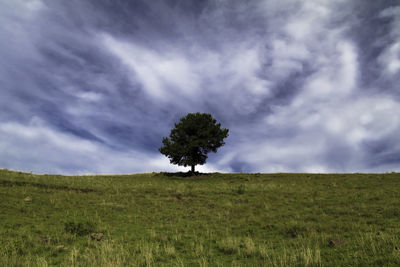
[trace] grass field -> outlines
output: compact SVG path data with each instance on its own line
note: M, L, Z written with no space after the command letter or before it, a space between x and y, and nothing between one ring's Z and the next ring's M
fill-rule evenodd
M171 174L156 173L113 176L73 176L39 175L0 170L0 266L400 266L400 173L376 174L212 174L187 177Z

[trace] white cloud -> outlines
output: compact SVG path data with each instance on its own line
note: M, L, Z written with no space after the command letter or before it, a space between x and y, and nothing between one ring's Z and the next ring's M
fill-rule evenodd
M100 39L109 50L119 58L125 64L133 70L139 80L143 85L146 92L159 100L165 99L169 99L177 94L190 95L199 90L199 78L195 73L190 63L181 55L167 51L155 51L136 44L118 40L107 34L103 34Z
M259 78L255 75L261 68L262 61L261 63L259 48L255 47L243 48L239 47L236 49L231 49L230 55L225 55L226 60L227 58L226 66L222 66L225 68L225 72L233 74L227 82L229 87L234 88L236 84L241 84L245 86L240 89L243 90L247 90L255 97L268 95L269 91L268 82Z
M381 17L393 17L400 16L400 7L391 6L393 7L389 7L381 11L379 15Z
M99 93L93 92L80 92L76 95L80 98L86 101L91 102L99 102L103 97L103 95Z
M383 72L384 76L394 77L396 75L400 72L400 6L395 7L393 6L388 8L387 8L380 12L379 17L384 18L392 18L391 25L391 29L390 34L392 39L392 43L380 54L378 58L378 62L381 66L384 71Z
M38 172L120 173L165 170L188 170L173 165L155 150L157 140L179 115L195 111L214 113L230 126L230 135L226 146L204 166L196 166L201 171L230 171L240 169L251 171L306 171L313 172L385 170L385 159L400 150L396 135L399 131L399 103L394 96L398 91L395 82L400 70L400 7L390 7L371 19L372 23L380 16L390 24L381 24L383 32L390 32L381 39L360 45L357 35L348 36L364 13L351 12L353 2L324 0L246 1L233 4L228 1L215 1L198 14L189 15L177 6L173 8L153 1L146 4L153 14L161 13L159 18L148 14L135 15L136 10L129 10L130 19L120 12L114 17L98 5L80 2L67 7L62 1L48 1L43 6L39 0L12 0L0 2L0 78L2 83L0 105L0 166ZM370 88L359 88L366 68L380 77L375 81L376 95L372 95ZM360 65L365 59L361 51L377 51L378 70ZM62 132L63 125L74 132L97 137L111 146ZM21 123L35 114L41 114L48 122L34 119L28 124ZM371 164L378 156L384 159L377 166ZM123 152L113 147L126 149L130 144L133 149ZM126 32L126 24L136 26ZM386 48L378 51L381 44ZM347 5L349 10L340 10Z
M18 12L22 13L21 19L30 19L37 14L37 13L45 8L45 4L40 0L6 0L2 2L3 7L3 11L10 13L8 14L13 13L18 10Z
M379 56L378 61L386 72L386 75L392 76L400 72L400 41L399 43L395 43L391 45Z
M223 49L217 52L201 47L194 47L178 51L167 46L160 51L119 40L107 34L103 34L100 38L106 48L133 71L133 83L139 81L143 86L143 90L156 100L163 102L185 103L189 106L201 106L201 101L206 100L202 97L211 94L223 99L226 95L230 95L231 105L239 113L253 113L263 98L268 96L270 92L270 82L258 76L263 66L260 56L260 45L249 43L245 40L236 45L224 44Z
M295 12L293 16L288 22L285 26L285 29L288 34L292 38L297 42L302 43L308 42L314 39L319 37L322 32L326 23L326 21L330 14L329 3L325 1L308 1L302 3L301 7Z
M359 171L363 170L378 171L373 167L364 165L364 156L362 150L365 143L380 140L385 140L389 138L395 133L400 131L400 103L388 97L382 96L372 96L368 97L360 97L337 100L333 99L320 102L310 101L299 107L291 106L275 110L273 114L268 117L264 126L260 125L258 131L272 129L277 130L282 129L282 133L286 132L286 128L293 129L293 136L289 138L285 136L269 137L264 141L260 141L255 145L249 146L250 141L246 140L238 148L237 156L244 155L241 160L253 165L253 169L261 169L267 171L276 170L278 165L282 164L286 169L281 171L309 171L313 170L317 172L328 171ZM340 169L331 165L335 163L334 159L330 162L325 160L331 152L336 149L345 153L342 157L346 161ZM346 148L354 154L348 154L343 148Z
M296 99L294 105L300 108L304 105L308 105L313 101L327 102L336 101L340 99L344 100L351 95L357 87L358 71L357 53L355 48L350 42L340 39L337 40L338 45L330 51L329 60L323 64L319 64L319 70L309 77L302 90L302 94Z
M0 123L0 145L2 157L0 164L4 167L14 169L39 173L85 174L92 173L123 173L184 170L169 163L168 159L159 154L155 155L141 153L133 150L128 152L121 152L113 150L101 144L87 140L81 139L75 136L60 132L52 128L39 119L34 118L29 125L25 125L14 122Z
M326 38L321 40L315 38L319 35L311 34L309 38L301 38L295 35L291 37L300 41L292 42L288 39L275 39L272 51L272 58L275 62L295 60L307 61L315 67L316 71L307 78L299 93L290 104L283 106L272 106L272 113L266 116L254 129L248 140L244 140L234 148L238 151L231 152L229 157L223 159L227 161L235 159L250 165L250 169L254 169L270 172L280 171L291 172L313 172L356 171L364 170L375 171L382 170L374 166L369 166L364 163L365 155L363 151L365 143L378 140L385 140L395 132L400 131L400 114L400 104L396 101L385 96L356 96L360 93L358 87L359 71L358 52L354 44L345 38L341 29L330 30L322 26L324 18L320 18L320 24L309 26ZM286 70L277 64L274 68L283 73L289 73L297 68L288 63ZM290 52L292 47L298 46L302 48L298 54ZM267 134L270 129L281 134L276 136ZM301 36L307 35L307 31L303 28ZM257 145L250 139L256 139ZM285 56L284 50L290 51ZM263 132L266 137L262 141ZM325 49L315 49L321 46ZM244 131L239 135L246 135Z

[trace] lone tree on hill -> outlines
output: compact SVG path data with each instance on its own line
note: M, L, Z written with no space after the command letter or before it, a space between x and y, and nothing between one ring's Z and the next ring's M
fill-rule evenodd
M172 129L169 137L164 137L162 141L163 146L159 148L160 152L169 158L171 163L185 166L191 166L191 172L195 173L195 165L199 164L202 165L206 162L208 152L216 152L218 148L225 144L222 140L228 136L228 129L221 129L221 124L216 121L210 114L204 113L190 113L180 119L179 123L175 123L175 128Z

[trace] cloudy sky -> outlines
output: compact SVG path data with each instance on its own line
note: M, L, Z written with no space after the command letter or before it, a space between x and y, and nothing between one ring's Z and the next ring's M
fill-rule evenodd
M162 137L168 135L175 121L190 112L210 112L230 133L225 145L215 154L210 155L207 164L198 168L202 171L242 172L379 172L400 171L400 2L396 0L379 1L373 0L183 0L0 0L0 167L39 173L81 174L90 173L126 173L187 170L168 163L168 159L158 152Z

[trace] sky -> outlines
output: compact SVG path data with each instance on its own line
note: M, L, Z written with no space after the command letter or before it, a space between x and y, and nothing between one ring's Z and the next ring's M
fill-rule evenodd
M225 145L210 155L206 164L196 168L201 172L299 172L322 173L400 171L400 2L396 0L377 1L373 0L161 0L0 0L0 167L37 173L84 174L130 173L190 170L169 163L168 158L158 152L163 137L168 136L175 123L189 112L208 112L230 132Z

